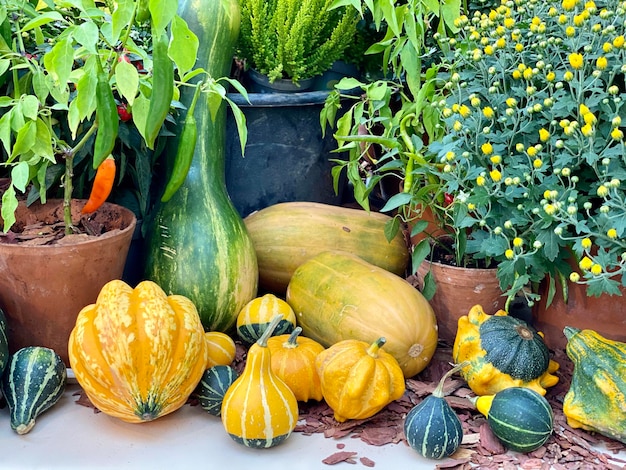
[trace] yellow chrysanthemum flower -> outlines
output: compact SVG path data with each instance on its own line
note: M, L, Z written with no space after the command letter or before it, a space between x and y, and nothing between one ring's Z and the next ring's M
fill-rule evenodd
M488 119L493 119L495 113L492 107L484 107L482 111L483 115Z
M607 231L607 236L612 239L616 239L618 235L617 232L618 231L614 228L612 228Z
M513 246L518 248L522 247L524 243L522 238L518 237L515 237L513 241Z
M488 142L481 145L481 151L482 151L484 155L489 155L493 153L493 147L491 143Z
M496 169L494 169L490 171L490 176L493 181L496 182L500 181L502 179L502 175L500 171Z
M533 70L530 68L528 68L523 71L523 77L527 80L528 80L532 79L533 75Z
M453 125L453 127L454 131L459 132L463 129L463 126L461 122L457 120L456 120Z
M619 48L623 47L625 42L625 37L622 35L615 37L612 43L614 47Z
M593 135L594 131L593 126L590 124L585 124L581 129L582 134L586 137L590 137Z
M584 120L585 124L592 125L596 123L597 122L597 118L596 117L593 113L589 112L583 115L583 122Z
M532 147L528 147L526 150L528 156L532 157L537 155L537 150L536 148L531 146Z
M536 169L538 169L542 167L543 166L543 162L541 159L537 158L534 160L533 161L533 167Z
M593 261L589 258L590 257L584 256L579 263L579 267L584 271L589 271L593 265Z
M574 24L574 25L579 27L583 25L585 20L585 16L582 14L578 14L580 15L575 15L573 20Z
M565 31L567 37L571 37L575 36L576 32L576 29L572 26L568 26Z
M613 46L611 43L607 42L605 42L602 47L604 52L606 53L610 52L613 48Z
M507 106L512 108L517 106L517 100L514 98L510 97L506 99L505 102Z
M515 24L515 19L514 19L510 17L506 17L504 21L504 26L509 29L513 28L513 27Z
M505 48L507 43L505 38L503 36L496 41L496 47L503 50L504 46Z
M550 71L546 76L546 80L549 82L555 81L556 75L554 72Z
M484 186L486 180L485 179L483 176L478 176L476 179L476 184L479 186Z
M607 58L603 56L600 56L596 61L596 66L599 70L603 70L607 68L608 62Z
M599 264L594 264L591 268L590 270L593 275L597 275L596 276L601 274L603 270L602 271L602 266Z
M601 185L597 188L596 192L599 197L606 197L609 193L609 189L605 184Z
M542 142L546 142L550 137L550 132L544 128L543 128L539 130L539 137Z
M562 2L562 6L564 10L569 11L573 10L576 6L578 4L578 0L563 0Z
M592 245L592 242L590 238L586 237L581 240L581 246L586 250L590 249Z
M618 128L614 128L611 132L611 138L614 140L622 140L624 136L622 131Z
M491 45L487 45L484 49L484 53L489 56L493 55L495 51L493 46Z
M552 204L545 204L543 208L546 214L551 215L553 215L555 212L556 214L556 207Z
M513 259L514 257L514 251L511 249L507 249L505 252L505 257L508 259Z
M583 67L584 63L584 59L581 53L570 53L568 57L569 62L572 67L576 70L580 69Z
M499 155L494 155L490 157L490 161L494 164L500 164L502 160L502 157Z
M461 105L459 109L459 114L464 118L466 118L470 116L471 115L471 111L469 107L465 105Z
M572 72L568 70L564 74L564 80L569 82L569 81L573 80L574 77Z

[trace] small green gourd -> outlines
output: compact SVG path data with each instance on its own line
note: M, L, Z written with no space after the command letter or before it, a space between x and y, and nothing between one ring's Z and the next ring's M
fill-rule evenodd
M468 364L464 363L455 366L443 376L435 390L420 403L411 409L404 420L404 432L409 446L423 456L430 459L442 459L454 454L461 444L463 436L463 430L461 422L457 415L444 398L443 386L446 380L452 375Z
M66 367L60 356L51 349L39 346L30 346L18 350L9 360L8 366L2 378L2 391L10 411L10 424L12 429L21 435L28 433L33 427L38 416L58 402L64 391L67 376Z
M228 365L217 365L207 369L204 373L196 389L195 394L199 401L201 407L210 414L219 417L221 414L221 409L224 397L229 387L234 383L238 376L237 371L232 367Z

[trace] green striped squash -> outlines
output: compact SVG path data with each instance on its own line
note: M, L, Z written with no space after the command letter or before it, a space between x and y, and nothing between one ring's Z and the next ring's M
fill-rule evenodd
M210 414L214 416L221 416L221 409L223 400L227 390L234 383L238 376L237 372L233 367L226 365L218 365L209 368L205 371L196 389L195 394L199 401L201 407Z
M430 459L441 459L450 456L460 447L463 436L463 430L461 422L457 415L444 398L443 386L447 378L468 364L464 363L453 368L443 376L433 393L409 411L404 422L404 430L406 439L409 446L423 456Z
M234 326L239 312L257 294L258 274L256 254L243 220L231 202L226 190L225 176L226 106L223 102L217 111L209 106L214 99L207 93L203 93L197 103L194 113L199 131L193 159L186 180L170 200L158 204L151 217L146 244L146 264L145 277L161 286L166 293L183 295L193 301L197 308L205 330L225 332ZM200 45L196 66L205 69L212 78L225 77L229 75L239 28L240 14L237 0L179 0L178 13L198 37ZM180 100L186 107L190 104L194 91L193 87L183 87ZM179 143L173 138L173 149Z
M2 377L3 373L8 361L9 355L8 340L7 335L7 330L6 317L1 308L0 311L0 377Z
M273 336L292 333L296 325L296 317L294 311L288 303L272 294L269 293L252 300L242 309L237 318L237 333L240 339L248 345L255 343L262 336L274 317L279 313L283 316L273 332Z
M33 346L20 349L9 359L8 367L2 379L2 392L7 402L10 412L10 427L19 434L26 434L32 429L38 416L58 402L64 391L66 380L66 367L60 356L51 349L39 346Z
M541 395L532 389L524 387L510 387L499 392L494 395L486 395L473 399L478 410L487 417L487 422L493 433L502 443L506 448L523 453L531 452L542 446L549 438L553 430L553 412L547 400Z

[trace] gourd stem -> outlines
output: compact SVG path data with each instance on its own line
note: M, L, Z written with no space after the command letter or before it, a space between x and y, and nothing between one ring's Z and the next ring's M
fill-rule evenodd
M272 319L260 338L256 342L259 346L263 347L267 347L267 341L272 335L279 322L283 319L283 314L276 314Z
M563 332L566 337L568 341L576 334L580 332L581 330L577 328L568 326L565 326Z
M302 328L298 326L292 332L288 338L286 343L284 343L284 346L288 348L294 348L298 347L297 339L299 335L302 331Z
M443 390L445 381L453 374L470 364L469 361L465 361L456 365L446 373L444 375L433 392L432 395L439 398L443 398L444 396Z
M386 338L384 337L380 337L375 341L371 344L367 351L368 354L373 357L377 357L378 353L378 351L386 342Z

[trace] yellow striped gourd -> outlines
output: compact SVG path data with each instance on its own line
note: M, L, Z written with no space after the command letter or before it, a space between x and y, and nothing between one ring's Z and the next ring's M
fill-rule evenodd
M251 346L248 352L245 368L237 380L228 388L222 403L221 415L224 428L233 440L248 447L257 448L268 448L278 445L288 437L296 426L298 417L298 405L295 395L287 385L271 371L271 353L266 343L282 317L277 315L256 343Z
M128 422L138 423L153 420L176 410L184 404L199 382L206 368L208 360L208 347L203 327L194 303L186 297L178 295L168 295L153 281L141 281L134 289L121 280L112 280L102 288L95 304L88 305L79 313L69 341L69 359L77 380L93 404L103 412Z

